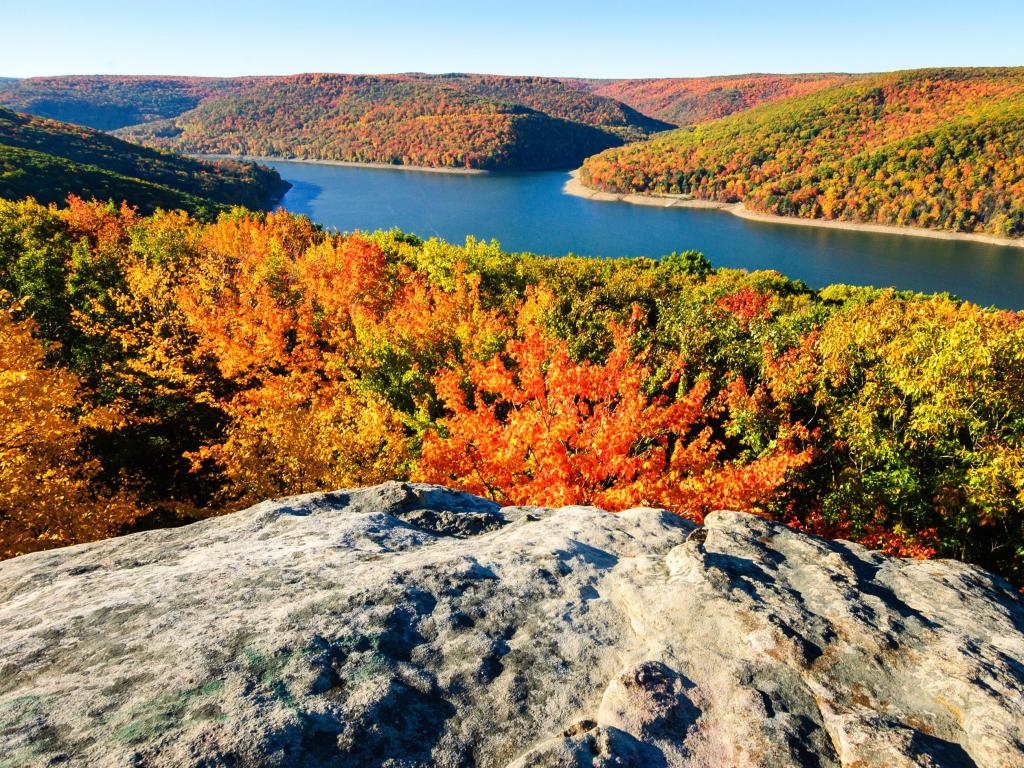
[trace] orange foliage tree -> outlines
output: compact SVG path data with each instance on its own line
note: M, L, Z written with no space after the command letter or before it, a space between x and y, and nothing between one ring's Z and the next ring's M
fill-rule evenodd
M212 462L225 470L230 496L247 500L369 482L404 474L407 451L402 420L383 398L359 384L360 373L354 366L358 350L355 331L361 322L371 322L381 314L389 291L383 253L365 238L321 236L308 221L283 214L260 217L223 218L204 234L204 259L179 294L179 303L196 335L199 354L209 354L236 393L221 403L230 420L225 441L192 453L196 467Z
M784 447L752 462L730 463L711 423L719 408L708 400L709 384L703 380L687 391L678 388L683 361L671 366L666 380L654 384L643 354L633 353L631 332L622 326L613 327L614 347L603 363L573 361L566 344L547 331L540 319L545 297L529 299L520 315L520 337L509 342L503 355L470 365L467 378L458 369L441 370L435 381L438 393L451 413L425 439L418 474L427 481L449 483L512 504L592 504L616 511L643 503L665 506L700 520L707 511L723 507L759 511L759 503L771 497L789 471L804 464L809 456Z

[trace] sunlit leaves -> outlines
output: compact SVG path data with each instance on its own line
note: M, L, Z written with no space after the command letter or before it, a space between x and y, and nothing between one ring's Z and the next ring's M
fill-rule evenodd
M788 471L804 464L808 456L781 450L749 463L735 464L722 460L723 445L713 437L711 424L717 409L708 401L709 385L705 380L685 392L678 388L683 361L678 359L652 398L647 393L651 371L642 354L633 351L633 336L623 327L613 328L614 346L603 364L572 360L565 343L546 332L540 320L548 296L532 297L520 311L517 338L509 342L503 354L471 366L466 383L461 370L442 371L436 380L439 394L451 412L425 440L420 472L425 479L456 484L512 504L592 504L615 510L643 504L663 505L698 519L712 509L723 507L754 510L778 488Z
M31 320L15 321L10 310L0 310L0 451L0 557L8 557L48 547L65 545L114 535L141 512L136 502L126 493L108 494L92 482L100 469L97 461L84 454L83 427L90 422L78 414L82 404L77 379L65 370L45 369L43 348L31 334L35 327ZM102 425L105 414L93 413L91 422Z
M0 449L3 539L7 554L110 535L145 511L170 521L223 512L263 498L410 477L442 482L517 504L596 504L615 510L642 504L666 507L698 520L713 508L746 509L819 534L851 538L895 555L956 555L1024 581L1024 325L1021 314L987 310L950 299L835 286L817 294L777 273L712 270L696 252L655 260L548 259L502 253L496 244L469 241L462 247L391 233L338 235L287 213L259 215L237 210L208 225L176 212L143 217L128 209L73 200L61 212L31 203L0 203L3 299L0 398L6 441Z

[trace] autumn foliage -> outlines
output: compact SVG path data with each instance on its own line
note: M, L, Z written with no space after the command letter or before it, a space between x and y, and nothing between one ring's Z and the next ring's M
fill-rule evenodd
M708 401L709 385L704 380L687 391L679 391L681 359L668 368L666 381L656 383L654 396L648 395L652 370L632 348L633 336L622 326L612 326L612 348L603 364L572 360L565 343L546 330L538 317L540 299L532 299L521 309L520 338L509 342L503 354L473 365L468 372L472 402L468 402L461 370L443 370L437 379L437 391L450 412L425 439L420 472L427 481L455 484L510 504L589 504L616 511L640 504L658 504L700 520L706 512L720 508L756 509L776 492L788 471L805 463L809 455L784 452L737 466L719 460L724 445L713 437L710 421L717 409Z
M83 414L79 381L70 371L45 368L43 347L33 335L36 328L31 319L16 321L11 314L20 308L16 305L0 312L0 424L4 425L0 441L0 558L113 535L139 514L138 501L126 492L104 492L92 483L100 468L98 460L89 457L84 440L87 426L103 426L107 417L96 412Z
M816 292L772 272L714 270L694 251L655 260L552 259L503 253L496 245L469 240L463 247L391 233L340 235L289 214L234 211L206 224L179 212L140 216L133 209L72 199L64 209L0 200L0 409L6 429L0 449L0 547L8 555L216 514L269 497L405 477L451 484L512 504L594 504L617 510L643 504L662 506L697 520L716 507L749 510L819 534L852 538L891 553L915 556L949 555L984 564L1024 583L1024 317L950 299L835 286Z
M128 127L118 134L129 140L174 151L285 157L461 168L500 169L572 167L593 153L671 126L640 114L618 102L548 78L465 75L365 75L305 74L264 79L209 97L190 110L170 118Z
M179 305L196 337L196 352L215 360L221 379L235 391L219 403L229 420L224 442L200 447L191 457L197 468L210 461L223 469L231 497L249 500L376 481L382 477L403 476L408 458L399 417L377 394L359 388L357 332L361 325L379 322L388 290L383 252L364 240L320 236L306 220L273 213L264 219L224 218L205 232L201 244L206 254L179 294Z
M1017 236L1024 234L1024 139L1019 127L1024 116L1024 68L923 70L862 77L807 94L767 104L685 130L671 132L589 158L582 167L581 180L597 188L625 192L678 194L725 202L742 202L753 210L789 216L843 220Z

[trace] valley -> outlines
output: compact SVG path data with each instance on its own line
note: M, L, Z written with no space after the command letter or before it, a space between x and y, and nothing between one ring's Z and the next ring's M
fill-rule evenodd
M283 77L202 78L63 77L0 81L0 105L107 130L130 142L186 154L500 171L580 168L579 182L593 190L621 195L669 195L732 205L736 212L795 219L969 234L1003 245L1019 241L1024 230L1024 176L1015 128L1024 116L1024 69L955 69L949 68L867 75L825 74L610 80L455 74L346 75L308 74Z
M702 251L718 267L749 269L773 269L820 289L834 283L887 286L926 293L949 291L968 301L1010 309L1024 309L1024 255L1017 240L991 238L997 242L983 242L984 236L889 228L876 232L845 222L806 221L809 226L791 226L799 219L766 217L765 221L733 215L731 206L713 201L685 200L686 208L676 207L677 200L638 195L631 197L582 189L579 196L565 193L573 178L564 171L517 173L472 173L411 169L404 166L362 167L326 162L264 160L292 185L280 205L326 226L344 231L400 228L424 238L437 237L460 244L470 235L482 241L497 240L506 250L555 256L578 255L597 258L656 257L690 247Z
M1021 768L1024 762L1024 60L1024 5L1008 0L815 3L388 2L384 3L53 0L9 9L0 50L0 768Z

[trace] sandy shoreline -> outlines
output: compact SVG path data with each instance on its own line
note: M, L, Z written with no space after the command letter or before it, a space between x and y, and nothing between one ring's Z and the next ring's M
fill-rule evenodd
M579 171L573 171L563 187L563 193L597 201L622 202L633 204L669 208L697 208L722 210L744 219L765 223L900 235L945 240L977 242L994 245L1024 248L1024 238L1006 238L984 234L951 232L910 227L816 219L807 219L754 212L749 210L741 203L732 204L689 198L681 195L639 194L621 194L604 192L587 187L579 181Z
M271 162L282 162L338 166L345 167L382 169L403 171L437 173L476 175L491 173L487 170L445 167L434 167L410 165L315 159L289 158L268 156L213 154L191 154L190 157L207 160L234 160L266 163Z

